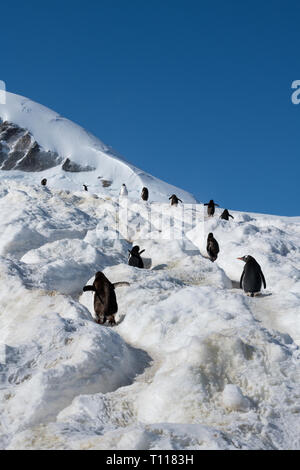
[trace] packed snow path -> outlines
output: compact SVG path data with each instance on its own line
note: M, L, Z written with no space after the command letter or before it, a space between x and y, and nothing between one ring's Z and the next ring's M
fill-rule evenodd
M150 205L128 198L129 217L125 240L116 233L119 199L108 196L43 188L13 179L0 181L1 236L0 241L0 340L0 442L2 448L21 449L300 449L300 365L299 278L299 243L300 219L231 212L236 218L228 222L218 219L221 210L195 227L188 226L182 239L165 240L160 227L166 227L170 218L178 219L181 209L161 206L162 217L150 224L145 214ZM82 294L82 287L93 280L94 273L102 269L112 282L127 281L132 285L117 289L120 324L113 328L97 325L93 319L93 295L88 292ZM252 254L261 265L267 281L267 288L259 298L248 298L237 286L243 265L236 257ZM127 266L127 250L135 243L144 249L150 269L141 270ZM205 256L206 235L213 232L221 247L217 263L211 263Z

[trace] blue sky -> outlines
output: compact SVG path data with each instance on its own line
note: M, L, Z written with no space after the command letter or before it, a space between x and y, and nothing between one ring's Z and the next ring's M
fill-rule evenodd
M8 90L28 97L55 110L86 128L137 166L162 179L190 191L201 201L213 199L223 207L232 209L299 216L299 185L300 107L291 103L291 82L300 78L300 4L295 1L246 1L142 0L56 1L16 1L1 3L1 49L0 78L6 82Z

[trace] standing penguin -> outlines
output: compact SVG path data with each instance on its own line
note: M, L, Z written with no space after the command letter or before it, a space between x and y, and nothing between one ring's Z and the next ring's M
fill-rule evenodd
M205 203L204 206L208 206L207 210L208 216L213 216L215 212L215 206L219 207L218 203L217 205L213 200L210 200L209 203Z
M218 243L214 237L213 238L213 233L209 233L208 235L207 242L207 252L211 261L213 262L217 259L219 251L219 247Z
M170 198L169 196L169 200L171 200L171 205L177 206L179 201L182 203L182 200L178 198L174 193Z
M230 214L229 213L229 212L226 208L221 215L220 218L228 221L230 216L233 220L235 218Z
M41 185L44 186L48 185L47 184L47 179L45 178L44 177L41 181Z
M122 184L119 195L122 196L128 196L128 192L127 188L125 184Z
M83 187L85 191L88 191L88 186L84 184L83 183Z
M142 268L144 268L144 264L142 259L140 255L141 255L145 250L140 251L140 247L138 246L134 246L131 251L129 250L128 250L130 255L129 256L128 265L135 267Z
M118 306L115 291L115 287L126 285L131 285L126 282L111 283L105 275L101 272L97 272L94 279L93 285L88 285L83 288L83 292L90 291L94 292L94 309L97 319L97 323L104 324L107 320L110 325L116 324L115 319L115 315L118 310Z
M141 195L141 198L145 201L147 201L149 197L149 193L148 188L144 187L143 187Z
M237 259L244 261L246 263L243 270L240 280L240 288L243 288L244 292L253 297L256 293L260 292L262 284L263 283L265 289L266 287L266 282L262 271L260 266L257 262L252 256L248 255Z

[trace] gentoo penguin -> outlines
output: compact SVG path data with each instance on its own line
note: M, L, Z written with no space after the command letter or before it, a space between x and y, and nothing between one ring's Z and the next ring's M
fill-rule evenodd
M229 212L226 208L221 215L220 218L228 221L230 216L233 220L235 218L230 214L229 213Z
M266 282L262 271L260 266L257 262L252 256L248 255L237 259L244 261L246 263L243 270L240 280L240 288L243 288L244 292L253 297L256 293L260 292L262 284L263 283L265 289L266 287Z
M44 177L41 181L41 185L44 186L48 185L47 184L47 179L45 178Z
M213 233L209 233L208 235L207 242L207 252L211 261L213 262L217 259L219 251L219 247L218 243L214 237L213 238Z
M142 190L141 197L144 201L147 201L149 197L149 193L148 188L144 187Z
M128 192L127 188L125 184L122 184L120 191L120 196L128 196Z
M213 200L210 200L209 203L205 203L204 206L208 206L207 210L208 216L213 216L215 212L215 206L219 207L218 203L217 205Z
M170 198L169 196L169 200L171 200L171 205L173 205L177 206L179 201L182 203L182 200L178 198L174 193Z
M84 184L83 183L83 187L85 191L88 191L88 186Z
M88 285L83 288L83 292L90 291L94 292L94 309L97 319L97 323L104 324L107 320L110 325L116 324L115 319L115 315L118 310L118 308L115 291L115 287L126 285L131 285L126 282L111 283L105 275L101 272L97 272L94 279L93 285Z
M129 251L129 254L128 265L135 267L142 268L144 268L144 264L142 259L140 255L146 250L144 250L140 251L140 247L138 246L134 246L131 250L127 250Z

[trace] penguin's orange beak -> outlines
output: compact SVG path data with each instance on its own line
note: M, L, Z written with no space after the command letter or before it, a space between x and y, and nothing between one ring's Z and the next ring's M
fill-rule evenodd
M236 259L241 260L243 261L243 258L240 257Z

